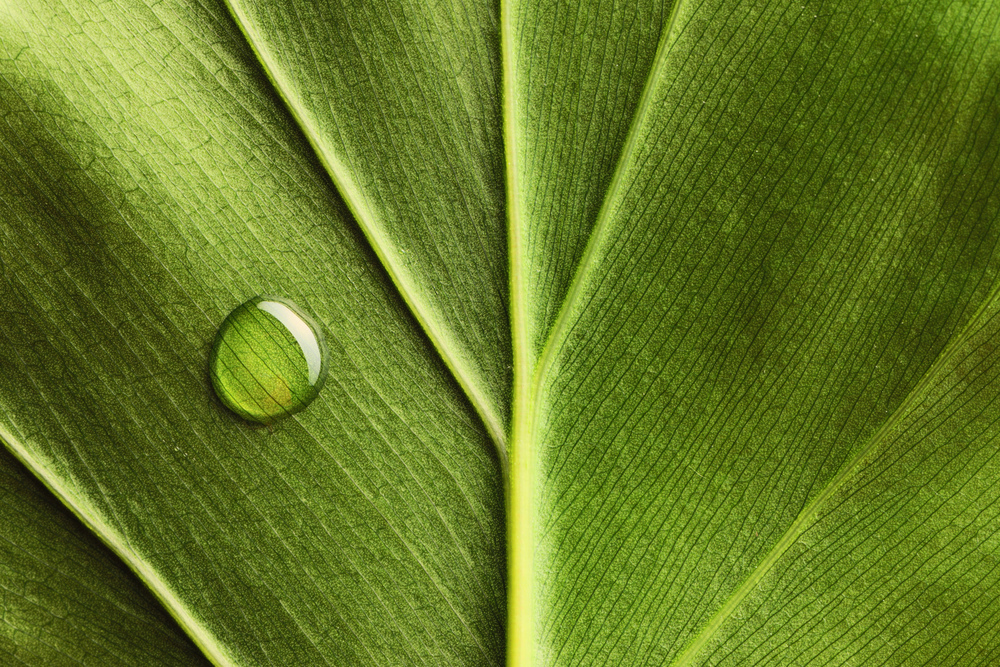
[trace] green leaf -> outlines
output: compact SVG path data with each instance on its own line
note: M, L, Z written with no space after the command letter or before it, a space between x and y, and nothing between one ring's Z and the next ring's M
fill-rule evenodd
M0 626L0 656L5 664L48 665L66 664L145 665L208 665L195 645L188 640L137 578L89 532L35 479L6 450L0 452L0 514L4 528L0 543L0 606L3 622Z
M8 8L0 45L0 173L3 262L0 402L8 446L139 575L211 660L218 664L498 664L502 660L504 610L502 496L496 450L455 382L382 270L301 133L274 94L225 8L182 3L65 6L43 3ZM207 371L211 341L228 311L260 293L288 297L316 320L325 332L331 370L326 386L307 410L270 428L253 426L226 410L212 392Z
M516 397L511 462L514 503L529 518L516 526L511 568L512 651L543 664L990 664L998 646L990 619L1000 605L995 591L996 469L988 464L999 400L988 334L997 300L1000 51L996 33L1000 6L990 3L959 9L949 3L815 5L718 1L674 6L589 241L537 365L516 351L531 322L543 319L526 297L521 328L515 320ZM573 18L531 3L505 23L511 53L530 53L547 42L517 27L552 24L555 34L570 32ZM530 74L515 66L509 87L515 157L532 149L527 126L537 124ZM548 209L525 201L513 219L523 258L543 253L527 232ZM619 48L619 30L595 30L591 49ZM531 161L515 159L513 171L521 182L539 178ZM530 624L519 628L514 595L535 612ZM531 292L515 283L512 300Z
M1000 654L999 426L1000 356L1000 4L912 0L895 4L717 0L452 3L196 2L43 2L0 8L0 422L7 445L147 586L215 664L458 665L992 665ZM271 427L255 426L230 413L212 393L207 358L217 328L232 309L261 293L289 298L318 322L330 346L329 379L313 405Z

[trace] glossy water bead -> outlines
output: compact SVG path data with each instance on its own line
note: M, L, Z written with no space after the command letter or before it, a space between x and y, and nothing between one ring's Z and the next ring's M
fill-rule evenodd
M210 376L217 395L228 408L248 420L269 424L302 410L313 401L325 382L328 362L324 337L318 325L290 301L279 297L259 296L244 303L230 313L219 328L212 347L209 363Z

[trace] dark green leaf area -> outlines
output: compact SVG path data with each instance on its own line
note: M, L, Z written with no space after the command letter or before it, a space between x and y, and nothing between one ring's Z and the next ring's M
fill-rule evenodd
M39 667L84 664L137 667L143 665L185 666L208 665L198 648L185 636L136 576L41 485L5 448L0 451L0 594L0 664Z
M1000 345L1000 300L996 296L971 323L959 344L950 349L927 379L921 400L901 413L880 447L862 460L854 478L842 487L702 653L701 665L789 664L914 665L994 665L1000 658L997 640L1000 619L992 593L1000 586L1000 510L995 499L1000 470Z
M614 215L599 243L545 392L540 494L536 514L546 555L543 645L565 664L646 664L678 660L689 643L711 637L746 583L771 575L769 555L797 527L796 521L870 447L882 447L881 429L921 394L921 383L991 295L1000 262L1000 116L997 112L998 54L992 44L1000 10L993 3L955 9L950 3L920 2L897 5L708 2L681 5L678 23L624 180L611 205ZM681 664L699 664L688 654Z

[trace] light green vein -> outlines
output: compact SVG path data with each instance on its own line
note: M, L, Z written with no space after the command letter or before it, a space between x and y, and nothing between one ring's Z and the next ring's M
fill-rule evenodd
M764 558L705 625L673 663L671 667L687 667L693 665L698 654L733 614L741 603L773 568L784 554L814 520L822 507L841 490L855 474L861 470L866 461L889 437L922 398L924 393L935 381L973 335L975 327L985 312L991 308L1000 294L1000 285L996 285L975 314L942 351L926 373L892 414L868 440L855 456L844 464L839 471L800 513Z
M516 121L516 85L510 4L510 0L501 3L501 43L503 82L503 117L509 238L511 324L514 365L510 475L507 488L508 618L507 667L533 667L535 658L534 569L534 533L532 520L534 441L541 403L538 399L558 343L567 331L575 302L579 299L607 231L615 196L624 182L625 172L636 148L642 123L652 108L653 90L663 71L669 44L679 11L680 0L675 3L661 37L623 148L584 252L537 363L532 367L527 329L526 294L517 156L519 146Z
M335 156L321 146L317 132L306 119L286 92L289 87L283 84L280 76L251 33L250 22L230 0L224 0L227 8L272 86L282 100L354 217L382 265L409 309L479 416L495 445L504 477L508 477L508 462L506 433L501 420L485 396L473 380L473 374L458 357L453 354L446 335L436 326L427 306L417 299L415 290L394 260L390 250L392 244L380 231L375 223L377 216L369 206L363 194L351 177L349 168Z
M576 268L572 281L544 345L537 364L534 383L539 390L553 361L555 352L569 328L575 304L579 301L591 272L598 262L598 254L607 235L617 194L625 182L625 175L631 163L632 156L639 144L640 133L645 119L652 111L654 91L664 72L670 44L683 0L675 0L671 13L663 30L652 65L646 80L623 147L583 254Z
M0 425L0 439L10 452L30 470L77 518L127 565L153 593L167 611L210 661L218 667L234 667L239 663L233 657L226 646L222 644L175 593L168 584L146 561L143 557L128 546L122 536L107 523L87 500L68 487L56 476L49 473L57 467L39 460L14 436Z
M508 575L507 666L512 667L532 667L534 654L534 636L533 561L534 539L532 517L533 428L530 420L533 415L526 305L526 281L521 219L517 155L518 145L515 109L516 95L510 2L501 3L501 48L503 83L503 120L510 270L510 296L513 366L512 430L510 471L505 490L507 505L507 559Z

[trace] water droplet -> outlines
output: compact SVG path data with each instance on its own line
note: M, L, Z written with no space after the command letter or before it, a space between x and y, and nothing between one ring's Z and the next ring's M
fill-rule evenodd
M279 297L258 296L239 306L226 317L216 334L209 360L210 376L217 395L228 408L248 420L269 424L302 410L314 400L325 382L327 371L327 350L321 328L292 302Z

